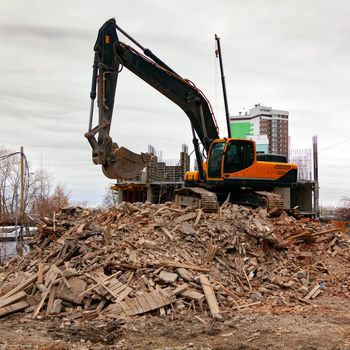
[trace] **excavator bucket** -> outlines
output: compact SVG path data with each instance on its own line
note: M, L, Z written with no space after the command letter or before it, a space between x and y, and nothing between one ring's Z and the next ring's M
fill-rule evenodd
M120 147L113 151L112 157L113 161L110 161L106 164L101 167L105 176L111 179L125 179L125 180L134 178L141 173L142 169L147 166L150 162L153 156L149 153L145 153L137 154L131 151L124 147Z

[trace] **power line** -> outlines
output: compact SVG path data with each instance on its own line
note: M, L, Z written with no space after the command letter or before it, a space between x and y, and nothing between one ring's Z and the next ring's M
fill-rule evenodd
M322 151L326 151L336 147L350 140L350 137L347 138L334 144L321 149L319 150Z

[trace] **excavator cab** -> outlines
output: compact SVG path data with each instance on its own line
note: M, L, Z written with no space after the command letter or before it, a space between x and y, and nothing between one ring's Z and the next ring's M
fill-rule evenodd
M249 167L254 163L255 157L255 149L254 144L251 140L235 139L222 139L214 141L209 151L208 166L208 178L218 179L218 178L222 179L227 174L234 173L245 169Z

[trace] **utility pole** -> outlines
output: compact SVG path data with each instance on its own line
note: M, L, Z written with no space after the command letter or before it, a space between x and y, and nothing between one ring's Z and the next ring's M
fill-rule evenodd
M317 135L316 135L312 137L313 149L313 164L315 188L314 189L314 209L316 217L317 219L319 216L319 187L318 168L318 142Z
M20 164L20 177L21 181L20 198L20 223L23 228L24 222L24 155L23 146L21 146L20 157L21 157Z

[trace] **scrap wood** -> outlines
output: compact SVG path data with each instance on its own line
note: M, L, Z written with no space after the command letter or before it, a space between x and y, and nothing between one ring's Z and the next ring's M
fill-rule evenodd
M50 268L45 275L45 282L44 284L46 288L47 288L55 282L58 276L61 272L61 271L54 263Z
M139 295L146 294L137 305L141 314L155 302L146 295L152 292L167 292L166 298L186 304L189 308L175 310L192 318L198 303L203 313L203 303L207 303L202 285L196 281L196 274L210 272L210 282L214 293L218 292L221 316L233 306L240 308L250 305L253 290L264 295L263 304L275 303L277 298L282 297L289 303L310 303L302 298L309 290L299 288L307 284L308 273L297 275L298 271L307 271L305 259L297 259L302 250L301 256L308 256L313 263L318 262L311 270L313 281L325 280L323 264L330 267L332 280L327 285L327 293L336 294L342 290L344 265L348 257L340 253L332 257L332 251L326 252L333 237L330 228L315 221L299 221L284 214L277 219L271 219L265 211L244 208L230 203L218 213L203 215L200 210L181 209L175 204L132 204L139 209L130 214L121 206L104 210L74 209L57 213L55 220L56 240L51 242L44 234L53 231L53 222L38 227L37 233L31 240L32 252L20 259L11 261L7 272L11 272L6 279L0 282L1 293L0 302L16 303L17 293L31 293L31 301L40 288L42 298L51 284L51 290L44 300L41 310L46 307L46 313L50 313L52 301L62 299L58 293L64 288L68 294L78 290L80 297L62 304L62 313L57 317L64 317L73 304L90 309L89 317L96 317L99 311L103 312L114 304L113 313L105 312L105 317L119 317L115 310L118 304L123 313L122 305L127 305ZM94 276L97 270L105 271L97 279L90 282L88 290L78 288L70 277L70 269L74 270L76 281L86 281L86 272ZM178 274L177 280L163 280L164 290L160 288L159 273L163 270ZM35 279L24 285L26 280L16 284L16 274L26 271ZM183 223L191 219L197 235L183 234ZM304 246L279 253L277 244L282 242L287 246L304 242ZM337 236L339 246L345 253L349 246L346 236ZM160 242L156 249L143 249L139 240L146 242ZM114 231L107 240L110 244L106 247L103 233L107 225ZM169 315L170 308L162 305L155 314ZM268 236L266 255L261 251L261 240ZM122 274L121 278L112 278L101 284L101 280L108 278L107 270L109 275ZM44 285L34 283L38 276L40 283L41 266ZM316 298L321 288L309 298ZM305 245L313 241L312 250ZM56 279L52 282L53 273L58 272ZM92 297L83 299L87 294ZM264 293L270 294L266 299ZM169 232L172 238L164 232ZM57 293L52 292L57 287Z
M80 294L79 296L83 296L90 292L94 289L98 294L102 294L102 296L105 296L105 293L100 290L99 287L103 287L104 290L108 292L114 302L119 302L125 299L130 293L134 289L125 284L119 281L116 277L120 275L123 272L119 271L113 275L106 277L102 272L94 276L93 275L85 274L90 278L98 283L94 285L87 290ZM101 280L99 279L104 278Z
M210 241L207 247L206 260L208 262L212 262L214 259L218 249L218 245L213 244L212 241Z
M188 213L176 218L174 221L176 224L180 224L187 221L192 220L196 218L198 214L195 212L190 212Z
M35 273L30 277L28 278L23 282L4 295L0 297L0 300L2 300L6 299L11 296L15 294L32 286L36 280L37 278L37 274Z
M25 301L20 301L11 305L5 306L0 308L0 317L4 316L10 313L22 310L28 307L30 305Z
M179 294L182 294L180 295L186 298L195 300L199 302L203 301L205 299L205 295L193 289L187 289Z
M203 211L201 208L198 210L198 213L193 226L196 227L198 224L201 218Z
M174 237L169 231L166 227L162 226L160 226L160 228L169 239L172 240L174 239Z
M116 303L109 306L108 310L106 309L107 312L115 312L115 311L119 312L122 310L126 315L131 316L144 313L163 307L172 303L173 301L165 292L157 291L153 291L148 293L144 293L134 298L129 298L121 302Z
M116 277L120 275L121 273L121 271L119 271L115 273L109 276L108 276L102 280L97 282L97 283L90 287L86 290L80 294L79 295L80 297L84 296L89 293L93 291L93 289L94 289L102 284L107 281L114 277ZM88 274L87 275L88 277L92 277Z
M308 299L313 298L313 295L317 293L320 288L320 284L318 284L314 286L311 290L304 298L304 300L310 300ZM318 292L317 296L319 294Z
M183 268L197 271L204 272L209 272L210 270L211 269L200 267L195 265L185 264L179 263L175 261L162 261L161 264L166 266L168 267Z
M183 284L182 284L176 287L176 289L171 291L170 294L171 298L172 297L176 296L182 293L188 289L189 287L189 285L185 283Z
M258 305L262 303L261 301L259 301L255 302L241 305L236 305L238 306L231 307L231 310L241 309L244 308Z
M335 229L331 229L323 231L316 232L312 235L314 236L317 236L331 233L340 232L339 228L333 228Z
M203 275L200 275L199 277L205 296L208 303L211 314L214 319L222 319L222 317L220 314L220 312L217 300L213 289L207 277Z
M220 283L216 281L215 282L221 290L235 300L239 300L240 299L237 294L230 290Z
M250 290L252 290L252 286L251 285L248 277L244 267L243 266L243 270L242 268L245 277L246 279Z
M28 295L23 291L21 291L5 299L0 299L0 308L4 307L5 306L10 305L16 302L21 299L25 298Z
M311 232L307 231L303 231L303 232L295 234L290 235L280 242L277 243L277 247L280 248L285 248L289 246L290 245L294 244L297 239L304 238L302 239L308 238L312 238L313 236Z
M47 297L50 292L51 287L44 292L43 292L40 300L35 309L33 314L33 318L35 319L40 311Z
M37 280L38 284L43 284L43 263L41 262L39 262L38 267L38 276Z
M47 302L46 316L50 315L51 313L52 308L53 306L55 295L56 288L54 287L52 287L49 295L48 304Z

